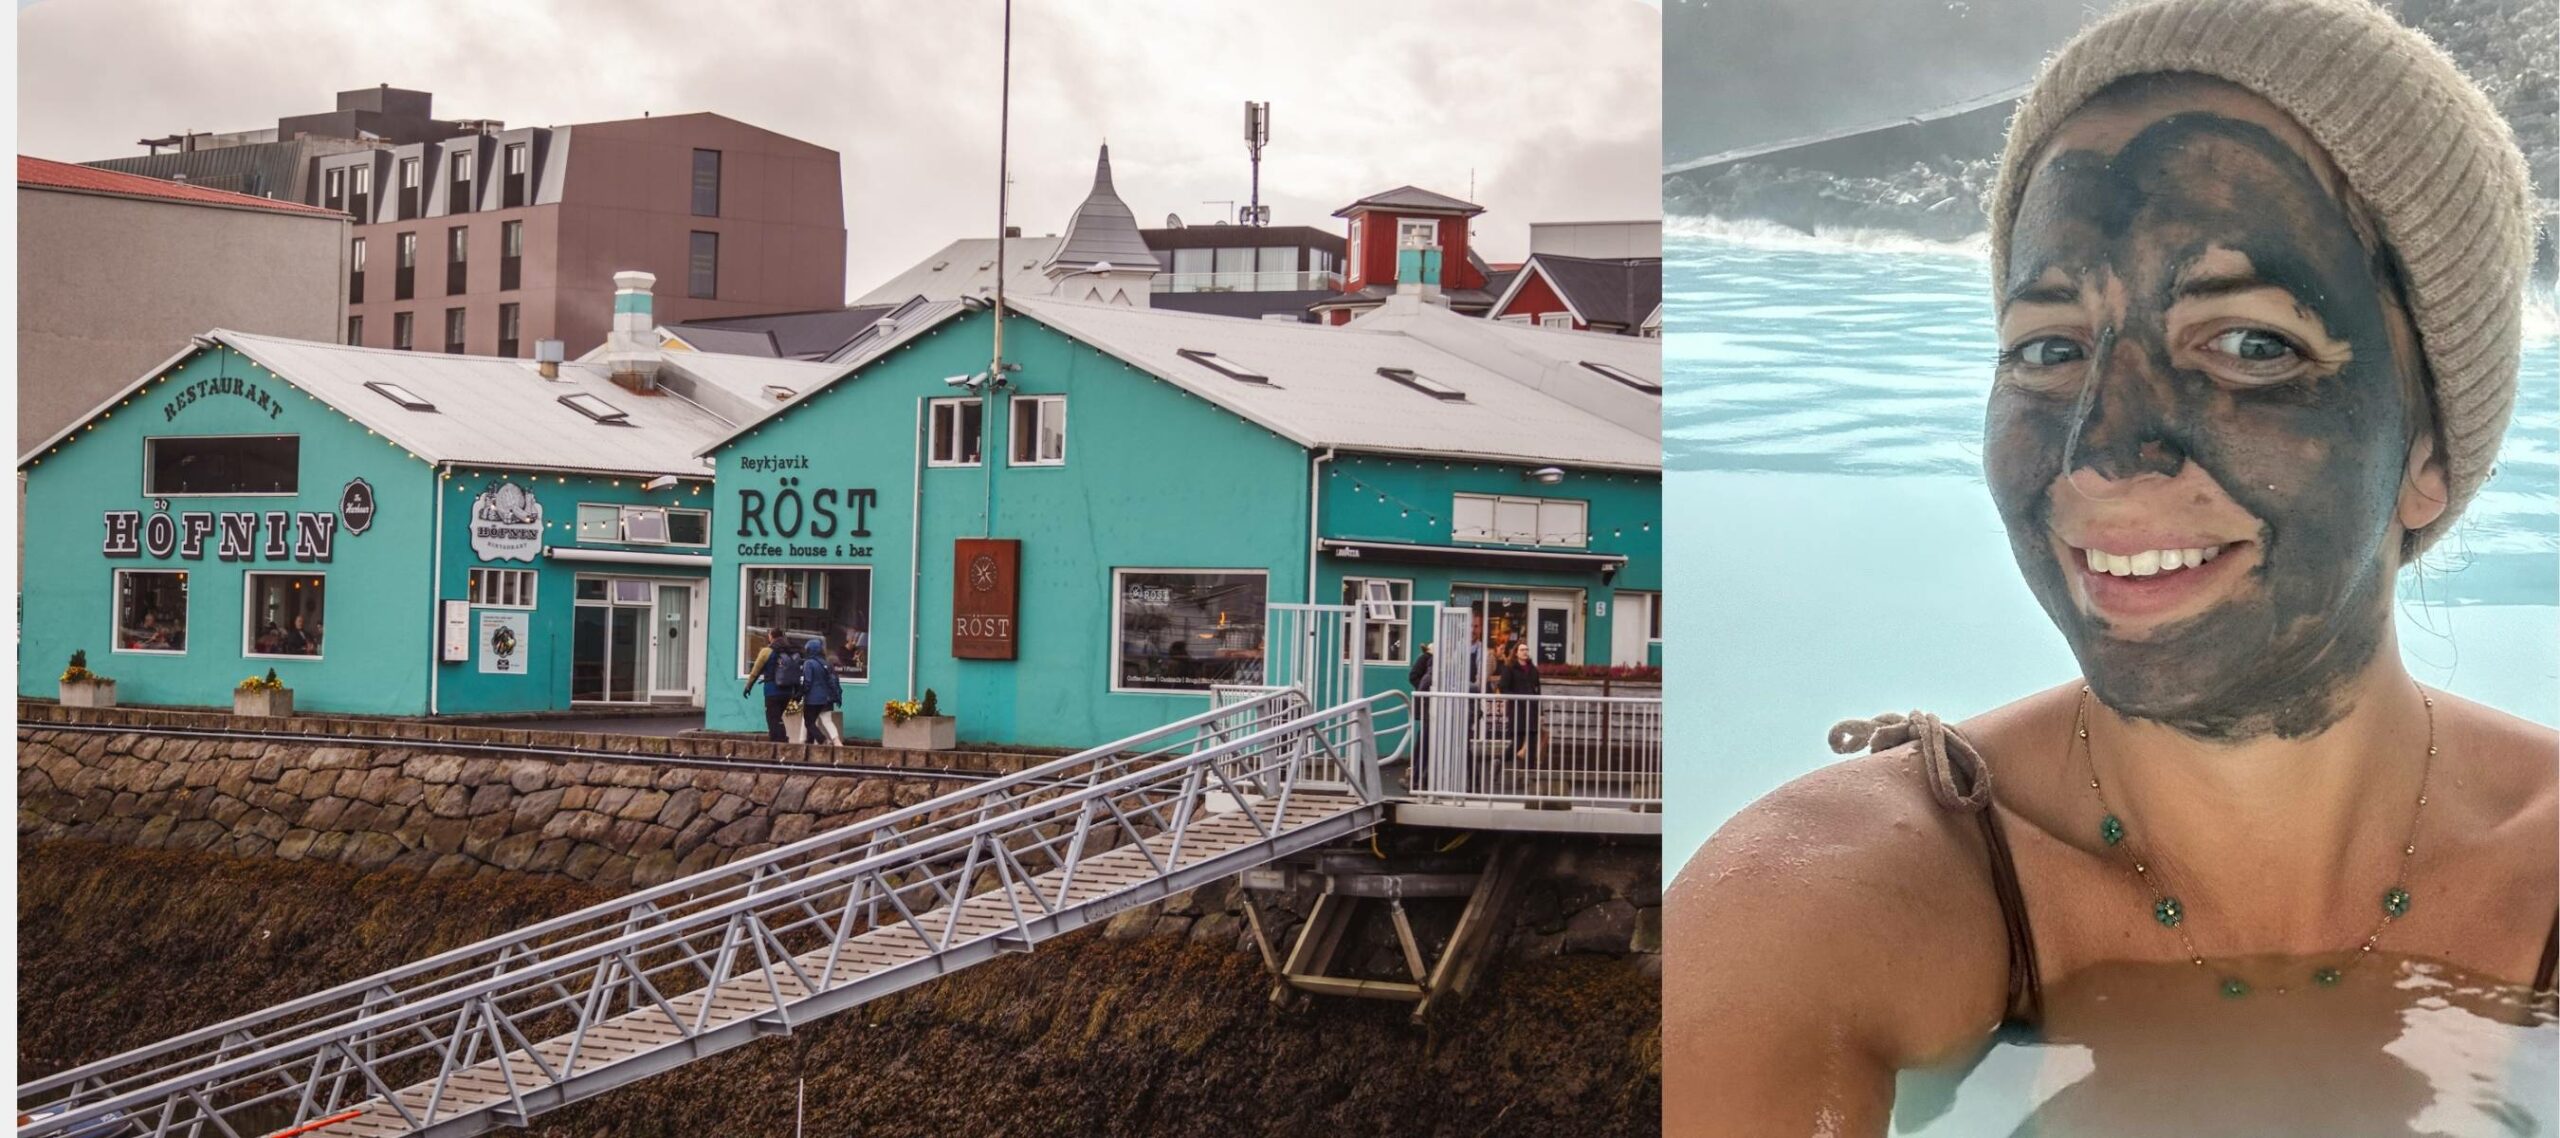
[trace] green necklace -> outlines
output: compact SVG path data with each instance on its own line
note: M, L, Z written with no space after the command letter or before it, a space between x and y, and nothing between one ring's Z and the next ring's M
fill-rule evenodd
M2175 933L2191 963L2201 969L2208 964L2185 930L2185 911L2179 899L2165 891L2148 865L2127 844L2128 832L2120 816L2107 801L2088 740L2087 713L2090 691L2084 684L2075 718L2076 741L2088 766L2091 786L2102 812L2098 833L2105 848L2124 851L2130 870L2154 897L2153 921ZM2338 963L2315 968L2310 977L2315 987L2335 987L2347 969L2371 953L2388 925L2408 913L2413 898L2406 884L2420 817L2428 800L2427 789L2437 748L2432 696L2418 687L2426 713L2428 739L2420 786L2394 883L2380 897L2381 916L2354 951ZM2224 997L2237 998L2250 994L2251 986L2238 976L2224 975L2217 984ZM2287 994L2289 987L2277 986L2276 993Z

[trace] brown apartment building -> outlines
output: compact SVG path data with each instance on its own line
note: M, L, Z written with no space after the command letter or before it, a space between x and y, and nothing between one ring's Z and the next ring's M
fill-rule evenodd
M284 161L303 168L271 179L275 189L351 215L343 340L368 346L528 357L539 339L560 339L572 358L601 344L609 329L616 271L643 270L658 277L655 313L661 323L843 306L845 261L840 159L834 151L715 114L697 113L561 126L508 128L492 120L434 120L428 94L385 87L341 93L338 113L281 118L276 131L236 136L176 136L156 143L200 149L98 163L163 177L216 175L241 160L224 153L233 137L257 148L298 147ZM366 135L361 145L340 151L311 143L341 131Z

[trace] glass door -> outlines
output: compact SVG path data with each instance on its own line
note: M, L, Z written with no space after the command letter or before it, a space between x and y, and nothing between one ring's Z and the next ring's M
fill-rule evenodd
M652 621L655 611L653 582L580 577L576 582L576 610L573 623L572 702L638 703L649 699L652 656Z
M1528 631L1534 659L1542 668L1581 662L1576 630L1580 601L1579 594L1571 593L1532 593Z

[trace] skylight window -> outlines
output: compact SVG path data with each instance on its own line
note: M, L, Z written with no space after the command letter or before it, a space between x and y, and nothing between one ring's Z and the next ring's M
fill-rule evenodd
M1648 394L1660 395L1663 389L1660 383L1633 374L1610 365L1588 361L1579 361L1582 367Z
M558 401L597 422L610 425L628 425L627 413L598 396L584 393L561 396Z
M1411 369L1382 367L1377 369L1378 374L1441 400L1451 402L1466 401L1467 397L1464 392L1445 383L1420 374Z
M412 411L434 412L437 408L429 401L396 384L385 382L368 382L364 386L405 409Z
M1186 348L1176 350L1179 356L1200 364L1226 377L1242 382L1260 385L1270 385L1268 376L1244 367L1213 352Z

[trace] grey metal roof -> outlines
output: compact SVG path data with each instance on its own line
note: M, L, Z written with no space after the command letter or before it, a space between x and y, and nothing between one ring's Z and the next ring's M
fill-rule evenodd
M728 432L729 423L701 406L673 393L641 394L614 384L601 363L562 363L557 380L544 380L532 361L355 347L217 330L209 334L272 373L421 458L434 461L511 467L704 477L710 472L694 454L709 440ZM559 402L563 395L595 395L627 414L627 425L602 424ZM397 384L436 405L433 412L407 411L364 385L375 382ZM706 360L803 368L813 365L705 355Z
M782 355L778 340L770 330L736 329L705 325L681 324L668 326L664 330L698 351L725 354L779 359Z
M1048 263L1077 269L1107 263L1117 268L1144 268L1152 273L1158 265L1153 251L1147 246L1132 211L1117 194L1113 184L1107 143L1101 149L1090 194L1071 216L1065 231Z
M783 365L804 370L801 375L815 379L806 381L788 401L758 403L756 413L736 419L732 425L701 442L694 454L702 456L790 411L830 386L855 377L861 368L898 347L926 333L968 308L958 300L927 301L918 298L894 310L895 325L884 332L869 333L838 350L833 359L822 364L757 360L750 357L727 357L721 366L735 382L752 382L760 386L767 377L780 373L757 370L756 365ZM682 367L715 358L698 354L682 357ZM683 354L670 355L671 362Z
M1284 315L1294 319L1313 319L1307 314L1311 305L1336 296L1330 289L1293 291L1223 291L1159 292L1151 294L1150 306L1156 310L1186 312L1251 319Z
M1652 416L1604 413L1593 404L1609 395L1562 373L1561 357L1497 368L1476 361L1506 354L1493 332L1462 355L1393 326L1333 328L1028 298L1011 301L1012 308L1305 446L1517 462L1551 462L1596 467L1659 471L1662 463L1658 403ZM1408 369L1465 393L1465 401L1439 400L1378 374L1380 368ZM1269 384L1240 383L1180 354L1185 350L1208 351L1268 377ZM1433 334L1456 342L1494 327L1487 322L1440 312L1447 321ZM1607 360L1658 380L1661 365L1621 354Z
M855 305L896 304L918 296L933 301L955 300L965 296L992 297L995 280L996 238L957 239L910 268L855 299ZM1047 293L1052 285L1040 269L1059 246L1060 237L1052 236L1007 238L1004 242L1006 259L1010 264L1006 284L1008 294Z
M1633 331L1661 303L1661 260L1657 258L1597 259L1552 254L1533 254L1519 275L1524 280L1534 268L1586 323L1618 325ZM1507 288L1503 300L1509 300Z
M740 338L740 333L762 337L768 346L764 349L737 351L733 354L775 356L804 360L822 359L869 331L873 323L896 307L891 303L875 303L835 309L703 319L672 326L668 329L703 351L732 352L730 345L753 349L752 341ZM708 341L696 336L708 332Z
M1366 196L1335 212L1332 216L1345 217L1364 208L1399 209L1456 213L1469 216L1484 212L1484 207L1449 196L1409 185Z

